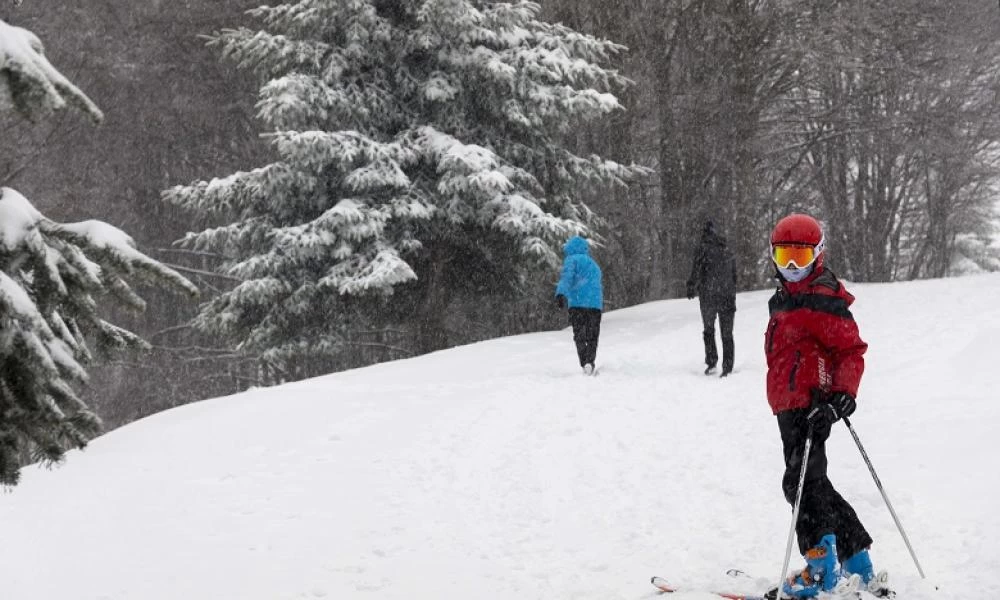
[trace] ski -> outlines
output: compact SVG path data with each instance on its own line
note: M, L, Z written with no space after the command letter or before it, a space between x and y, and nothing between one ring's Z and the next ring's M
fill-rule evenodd
M769 600L764 596L749 594L738 594L715 591L707 591L716 596L730 600ZM651 584L664 593L672 593L684 591L696 591L694 590L685 590L675 587L662 577L655 576L651 578Z
M897 594L893 591L888 589L886 582L888 577L886 572L882 571L877 576L886 590L880 595L868 591L858 576L850 576L843 585L839 587L838 592L839 597L843 598L861 600L867 597L882 598L894 598ZM751 580L756 579L742 570L733 568L726 571L727 575L736 579ZM766 600L774 600L777 595L777 588L775 587L766 592L763 597Z

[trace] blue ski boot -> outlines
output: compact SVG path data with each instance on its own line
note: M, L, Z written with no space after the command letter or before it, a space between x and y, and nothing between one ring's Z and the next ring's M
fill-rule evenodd
M805 557L807 565L803 571L791 577L783 583L783 594L792 598L813 598L821 592L829 592L837 586L840 575L836 547L836 539L834 534L826 534L820 541L818 545L807 550Z
M854 574L860 576L863 587L878 598L890 598L896 595L888 586L888 573L883 571L876 574L867 549L866 549L843 561L841 566L843 575L848 576Z
M876 577L871 559L867 549L859 552L853 556L843 561L842 568L845 573L854 574L858 574L864 584L867 584Z

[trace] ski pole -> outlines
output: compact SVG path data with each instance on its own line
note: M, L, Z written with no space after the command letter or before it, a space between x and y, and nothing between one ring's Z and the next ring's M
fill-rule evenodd
M876 473L870 460L864 448L849 419L845 416L843 420L850 432L860 452L889 511L903 539L921 577L921 578L926 579L925 575L909 540L879 478Z
M795 535L795 530L799 513L807 467L812 444L813 432L813 424L808 425L807 437L803 452L802 460L793 510L793 514L785 552L783 568L778 580L776 600L782 600L783 596L783 584L790 561L792 545Z

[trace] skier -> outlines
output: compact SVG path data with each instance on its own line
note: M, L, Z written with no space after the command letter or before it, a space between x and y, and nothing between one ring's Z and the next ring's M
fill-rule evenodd
M870 592L879 597L891 596L885 572L875 573L868 550L873 541L851 506L834 488L828 477L825 443L836 420L853 414L867 346L849 309L854 298L831 270L824 268L824 234L818 221L804 214L792 214L778 221L770 237L771 255L780 285L768 303L770 318L765 335L767 398L777 421L783 445L785 468L782 485L785 498L794 505L805 442L811 427L813 444L808 458L796 531L800 550L808 566L782 583L784 594L798 599L834 589L841 577L857 574Z
M594 371L603 305L602 274L601 269L589 254L589 244L587 240L575 235L564 244L564 260L561 275L555 291L557 304L560 308L568 308L569 318L580 364L585 374L592 375Z
M696 252L689 280L686 282L687 290L687 298L691 299L698 295L703 324L703 336L705 352L706 375L714 373L718 359L718 354L715 339L715 321L718 316L722 343L723 357L721 377L725 377L732 372L734 361L734 350L733 329L736 306L735 302L736 278L734 259L726 244L726 239L717 233L712 221L707 221L703 229L700 244Z

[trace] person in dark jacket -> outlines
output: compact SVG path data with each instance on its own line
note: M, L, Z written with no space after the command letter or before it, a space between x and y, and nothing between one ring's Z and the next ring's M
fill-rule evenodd
M714 372L718 361L718 353L715 338L715 322L718 317L723 350L722 377L729 375L732 371L734 364L734 346L733 331L735 312L736 275L734 258L727 246L726 239L717 233L712 222L708 220L703 229L700 243L695 255L690 277L687 283L687 297L691 299L698 295L703 324L703 336L705 352L706 375Z
M564 260L561 275L556 288L555 297L559 308L568 308L569 320L573 330L573 336L580 365L586 374L594 374L596 356L603 306L602 271L589 254L589 243L583 237L575 236L568 240L564 246Z
M794 598L811 597L837 587L842 578L856 573L870 592L879 597L891 596L885 572L875 574L868 550L873 541L849 503L838 493L827 476L826 441L835 422L854 413L867 346L849 309L854 299L832 271L824 267L824 236L818 221L807 215L793 214L778 221L769 240L779 286L768 302L770 317L765 334L764 345L767 367L766 387L769 405L776 417L782 441L785 466L782 486L785 499L794 506L806 439L812 434L812 444L806 467L798 520L795 525L799 546L808 566L783 584L785 594Z

